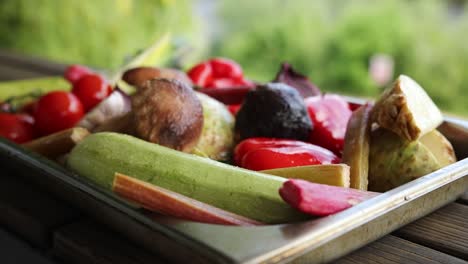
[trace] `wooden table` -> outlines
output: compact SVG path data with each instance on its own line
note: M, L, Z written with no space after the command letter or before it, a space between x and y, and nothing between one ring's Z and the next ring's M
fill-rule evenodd
M18 243L26 243L30 246L18 251L18 258L6 258L14 263L26 254L37 257L36 263L43 263L44 257L54 262L73 263L169 263L159 256L146 252L121 236L101 225L71 205L64 202L40 188L15 176L15 171L0 171L0 254L12 250L15 243L11 242L11 233ZM341 264L350 263L468 263L468 193L462 198L427 216L400 229L393 233L358 250L336 261ZM0 81L62 74L64 69L63 65L0 51ZM1 244L7 237L10 242Z

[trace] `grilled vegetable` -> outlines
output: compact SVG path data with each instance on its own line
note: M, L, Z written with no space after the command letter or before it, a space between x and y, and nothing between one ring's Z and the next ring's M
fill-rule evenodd
M280 192L281 197L293 207L305 213L317 216L325 216L342 211L370 198L377 196L379 193L368 192L364 191L319 184L312 183L307 181L296 179L292 179L285 182L279 192Z
M275 169L267 170L260 171L260 172L292 179L302 179L310 182L330 185L349 188L350 186L350 167L344 164L330 164L328 165L315 165L292 167Z
M349 120L346 131L342 162L350 166L350 187L353 188L363 190L367 190L368 184L369 156L370 132L370 128L371 124L370 120L372 105L367 104L354 111Z
M166 215L180 218L190 220L207 223L230 225L249 226L262 225L260 222L237 215L201 202L188 197L140 180L122 174L116 173L113 185L113 191L122 196L141 205L147 209L156 212Z
M228 211L266 223L281 223L304 219L304 216L286 204L278 195L278 190L286 179L261 173L246 170L233 166L173 150L159 145L150 143L130 136L114 133L97 133L87 137L71 151L68 160L68 166L79 175L90 179L105 188L111 188L115 172L119 172L182 194L192 198Z
M373 118L380 126L390 130L406 140L414 140L418 139L427 133L433 130L441 124L443 120L442 114L434 103L421 86L412 79L404 75L400 75L393 86L384 91L380 98L375 104L373 112Z
M396 134L385 129L379 129L371 133L371 140L369 156L369 190L383 192L399 186L403 184L439 169L441 166L431 151L419 141L408 141L400 137Z

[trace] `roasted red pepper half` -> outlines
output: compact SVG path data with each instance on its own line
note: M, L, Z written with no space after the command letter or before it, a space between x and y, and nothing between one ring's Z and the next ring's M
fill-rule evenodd
M344 143L344 138L348 121L352 113L348 104L343 98L337 95L329 94L325 94L327 95L310 97L305 99L305 103L310 117L314 125L314 128L311 132L309 138L309 142L323 147L332 151L337 155L341 155Z
M234 160L237 165L244 168L254 170L263 170L288 167L309 165L338 163L339 159L335 154L328 150L315 145L300 141L284 139L264 138L251 138L244 140L235 147Z

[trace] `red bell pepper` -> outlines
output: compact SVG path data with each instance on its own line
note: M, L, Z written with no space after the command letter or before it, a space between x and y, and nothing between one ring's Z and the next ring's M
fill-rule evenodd
M332 152L321 147L300 141L284 139L264 138L249 138L237 145L234 154L234 160L237 165L252 170L263 170L288 167L321 164L330 164L339 162L339 158L334 154Z
M352 113L348 104L343 98L337 95L327 94L323 96L316 96L305 99L305 103L310 117L314 125L314 128L311 132L309 138L309 142L319 145L332 151L337 155L341 155L344 143L344 138L348 121Z
M214 58L196 65L188 71L188 75L191 79L193 83L199 87L198 91L206 94L226 104L240 104L243 100L248 91L249 91L255 87L254 83L248 80L243 77L242 69L239 64L229 59L223 58Z
M187 72L187 74L194 84L201 87L204 87L213 81L213 71L212 66L208 62L204 62L196 65Z

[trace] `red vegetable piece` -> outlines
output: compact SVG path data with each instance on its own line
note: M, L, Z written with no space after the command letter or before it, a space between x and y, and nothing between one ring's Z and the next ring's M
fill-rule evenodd
M300 146L306 147L312 145L305 142L295 140L283 139L271 138L259 137L254 138L249 138L242 141L237 145L234 151L234 160L237 165L240 165L244 155L253 150L264 148L271 148L294 147L302 147Z
M34 115L35 110L37 106L37 100L34 100L22 106L20 110L21 113L25 113L30 115Z
M187 74L194 84L201 87L205 87L210 84L213 80L213 70L211 64L207 62L205 62L196 65L187 72Z
M66 70L64 76L69 82L73 84L79 80L80 78L84 76L92 73L92 71L88 68L84 66L80 65L70 65Z
M357 110L358 108L362 106L362 104L360 104L352 102L348 102L350 110L353 111Z
M282 63L280 70L277 74L274 81L284 83L296 89L300 93L303 98L307 98L307 97L320 95L321 93L318 87L313 84L308 78L308 77L297 72L293 69L291 65L287 63Z
M208 95L212 97L225 104L241 104L243 101L246 95L250 90L255 89L252 87L245 86L241 87L237 87L220 89L207 88L203 88L198 90L200 92Z
M337 95L325 94L327 95L321 96L310 97L304 100L310 117L314 125L314 129L311 131L309 139L310 142L328 149L340 156L342 152L344 143L344 138L348 121L352 113L346 101L341 97Z
M328 164L337 163L338 159L334 154L322 148L318 147L314 148L300 146L298 147L282 147L278 148L270 147L261 148L251 151L244 155L241 162L241 167L255 171L290 167L311 165Z
M215 207L190 198L183 195L148 183L122 174L116 173L114 180L113 187L114 192L122 196L138 203L149 210L163 214L189 220L207 223L230 225L249 226L262 225L262 223Z
M95 74L89 74L84 76L76 82L75 82L73 86L72 93L78 97L82 103L84 107L86 112L92 109L104 99L113 91L107 82L102 76Z
M238 79L242 79L243 73L242 74L242 69L240 65L234 61L226 58L214 58L209 61L210 65L211 64L213 71L213 75L215 79L224 78L232 79L234 80Z
M361 202L379 195L379 193L370 192L353 189L313 183L298 179L290 179L283 184L279 191L279 193L285 202L304 213L316 216L325 216L337 213L353 206Z
M0 113L0 137L3 137L17 143L23 143L29 141L33 139L35 135L33 126L34 120L31 116L24 114Z
M231 114L235 116L240 109L241 108L241 104L230 104L232 105L227 105L228 110L232 113Z
M82 104L78 98L72 93L63 91L54 91L48 93L40 98L37 104L36 109L34 114L36 131L41 135L47 135L62 130L73 127L84 115L84 109Z
M238 165L245 168L253 170L262 170L296 166L320 164L329 164L339 162L339 159L335 154L328 150L318 146L304 142L295 140L268 138L251 138L244 140L236 146L234 153L234 162Z

